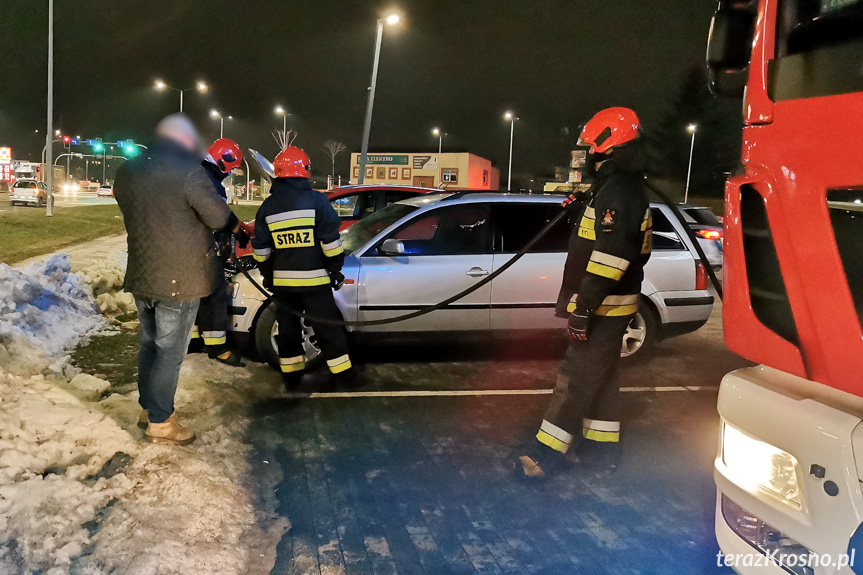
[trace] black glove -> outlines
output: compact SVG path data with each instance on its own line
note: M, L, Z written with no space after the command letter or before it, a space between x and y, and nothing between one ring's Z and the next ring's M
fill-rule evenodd
M344 285L345 277L341 271L330 272L331 285L334 290L337 291Z
M587 341L588 337L588 330L591 311L577 306L576 308L570 316L568 323L568 330L570 337L577 341Z
M242 225L241 225L238 230L235 234L236 242L239 247L243 249L247 248L248 245L251 239L251 237Z

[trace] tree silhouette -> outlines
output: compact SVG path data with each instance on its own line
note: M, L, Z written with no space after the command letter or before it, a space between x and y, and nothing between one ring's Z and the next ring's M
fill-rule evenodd
M335 179L335 159L338 154L346 150L346 145L341 142L333 140L328 140L323 144L322 149L331 157L332 165L332 169L331 176Z
M712 95L707 87L706 74L702 67L688 69L679 90L670 103L668 111L656 125L644 131L650 174L680 182L685 181L689 162L691 135L687 130L688 124L696 124L696 134L692 164L690 193L699 196L722 196L724 183L730 173L734 172L740 160L742 118L740 99L721 99Z

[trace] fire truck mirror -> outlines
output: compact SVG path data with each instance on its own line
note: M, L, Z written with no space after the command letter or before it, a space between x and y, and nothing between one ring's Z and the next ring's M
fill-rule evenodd
M755 17L747 2L736 6L725 6L721 3L712 20L707 51L708 79L712 93L722 96L737 97L742 96L748 77L749 60L754 31Z

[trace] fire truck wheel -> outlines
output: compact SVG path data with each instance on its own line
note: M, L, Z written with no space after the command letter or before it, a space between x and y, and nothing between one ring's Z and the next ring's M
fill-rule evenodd
M254 331L256 348L261 357L268 363L277 368L279 364L278 347L276 341L276 337L279 328L274 309L274 304L270 303L262 311L255 324ZM310 371L320 366L323 361L321 351L317 344L313 329L305 325L303 320L303 344L306 357L306 370Z

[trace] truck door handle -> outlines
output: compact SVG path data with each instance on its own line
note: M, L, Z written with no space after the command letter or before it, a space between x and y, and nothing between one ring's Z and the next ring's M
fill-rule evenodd
M466 275L473 277L480 277L489 275L490 272L479 267L474 267L466 272Z

